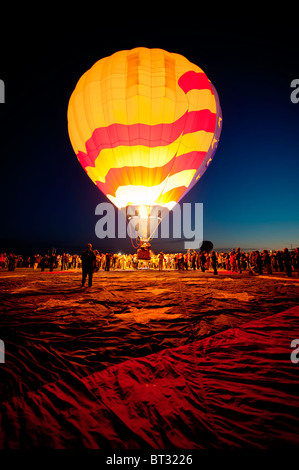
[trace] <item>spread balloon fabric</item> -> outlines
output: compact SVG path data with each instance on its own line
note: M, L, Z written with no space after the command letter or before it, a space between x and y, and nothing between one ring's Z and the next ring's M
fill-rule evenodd
M88 175L109 200L119 208L144 205L148 206L159 205L170 210L199 179L203 174L214 156L221 132L222 118L217 92L203 71L181 55L158 49L137 48L132 50L120 51L95 63L79 80L69 102L68 111L68 127L71 142L78 159Z

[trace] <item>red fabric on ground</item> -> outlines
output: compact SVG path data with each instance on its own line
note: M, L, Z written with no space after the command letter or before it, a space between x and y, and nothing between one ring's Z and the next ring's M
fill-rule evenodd
M0 448L12 448L50 447L55 448L153 448L157 449L172 448L190 449L203 448L273 448L299 444L299 365L290 362L291 340L299 337L299 307L294 307L284 312L242 325L179 348L170 349L142 358L132 359L82 378L71 373L66 379L47 384L34 391L25 392L2 403L0 415Z

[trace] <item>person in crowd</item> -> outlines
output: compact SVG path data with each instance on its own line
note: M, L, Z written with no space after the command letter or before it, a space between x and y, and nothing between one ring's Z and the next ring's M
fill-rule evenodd
M8 257L8 271L14 271L16 266L16 256L14 254L10 253Z
M194 251L191 256L191 265L193 270L196 270L197 262L197 253Z
M279 271L282 272L284 271L283 256L281 251L279 249L276 254L276 257L278 265Z
M263 261L259 251L257 249L255 252L255 265L257 269L258 274L261 275L263 274Z
M183 254L179 253L177 254L178 260L178 270L184 270L184 261Z
M212 251L211 256L212 267L214 271L214 275L217 275L218 274L217 267L217 257L214 251Z
M186 255L183 255L184 260L183 261L184 269L187 270L188 270L188 253L184 254Z
M285 269L286 272L288 277L291 277L292 275L292 271L291 258L290 254L288 250L288 248L284 248L282 258L283 256L283 261Z
M233 272L237 272L236 263L236 254L234 250L230 252L230 259L231 271Z
M6 253L1 253L0 256L0 268L5 268L6 266Z
M272 273L273 271L277 272L278 270L278 263L277 259L276 254L277 253L271 252L270 259L271 257L271 261Z
M210 267L210 258L209 253L206 253L206 260L205 267L208 271Z
M223 253L218 253L217 261L218 263L218 267L222 269L223 268L224 270L224 257Z
M228 272L231 268L230 263L230 257L228 253L226 253L225 256L225 268Z
M240 251L240 247L230 253L226 252L219 253L219 252L190 251L187 253L165 254L161 252L155 256L152 252L150 268L155 269L187 270L189 269L205 271L210 267L214 270L214 274L218 273L219 269L224 269L233 271L241 274L243 270L250 270L252 274L263 274L263 267L268 275L278 271L281 272L285 271L289 278L293 272L299 272L299 247L289 253L287 248L282 251L271 251L263 250L262 253L257 250L249 253ZM52 272L54 267L63 270L70 268L82 268L82 257L75 254L68 255L66 253L54 255L49 254L42 256L36 254L23 258L21 255L11 254L8 257L5 253L0 256L0 267L13 270L17 267L30 267L35 270L39 265L43 272L47 266ZM136 255L127 255L119 253L100 253L94 250L95 261L93 271L116 269L131 269L137 267Z
M49 263L50 271L53 271L53 269L56 265L56 254L52 252L50 256L49 257Z
M158 256L159 264L158 262L159 266L159 271L162 271L163 270L164 258L165 260L164 256L164 253L162 252L160 252Z
M106 253L105 258L105 271L110 271L111 261L111 255L110 253Z
M205 272L206 258L205 253L204 251L199 254L200 263L201 271L204 272Z
M66 253L63 253L62 257L61 258L61 268L62 272L63 270L67 270L68 268L68 257Z
M92 285L92 281L94 268L95 266L96 256L93 250L92 249L92 244L88 243L86 246L86 250L81 254L82 266L82 287L86 286L85 285L86 279L88 275L88 284L90 288Z
M41 257L40 265L41 269L41 272L43 272L48 265L48 256L49 255L45 254Z
M242 273L242 257L239 246L236 250L236 255L235 255L237 267L240 274Z
M98 250L94 250L94 252L96 259L95 257L94 268L94 272L95 272L99 271L101 264L101 257Z
M38 263L39 265L38 260L39 262L38 255L35 255L31 257L30 260L30 266L33 267L33 268L35 271L38 267Z
M267 274L272 274L271 259L269 254L267 250L265 249L264 248L262 258L264 263L265 269L266 267Z

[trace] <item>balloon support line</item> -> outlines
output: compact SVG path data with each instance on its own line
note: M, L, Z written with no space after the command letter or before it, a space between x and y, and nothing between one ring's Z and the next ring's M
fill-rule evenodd
M130 235L131 243L134 249L138 249L140 247L141 243L140 240L138 243L138 238L137 234L135 238L136 242L136 247L134 244L132 235L131 230L131 225L129 225L130 231Z

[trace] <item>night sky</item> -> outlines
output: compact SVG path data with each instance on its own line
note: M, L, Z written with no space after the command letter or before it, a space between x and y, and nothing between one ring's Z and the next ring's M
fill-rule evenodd
M8 26L1 31L0 77L5 83L5 104L0 104L1 180L0 190L1 212L0 252L28 253L45 251L54 247L59 251L78 252L90 241L100 251L134 252L129 240L98 240L95 235L95 207L100 202L108 201L87 176L77 160L69 140L67 128L67 108L69 98L80 76L98 60L117 51L142 46L180 53L202 68L217 89L223 114L223 127L219 145L214 160L199 182L181 202L202 202L204 206L204 238L213 242L216 249L229 249L239 246L243 249L279 249L299 246L299 138L299 105L291 102L291 81L299 77L296 17L293 12L272 11L261 18L259 13L250 14L244 7L231 18L222 11L214 18L214 9L209 15L180 12L170 14L136 11L128 5L129 12L79 11L76 17L43 8L39 12L27 10L7 13L2 20ZM153 242L153 250L175 251L184 247L181 242L171 240L166 243Z

